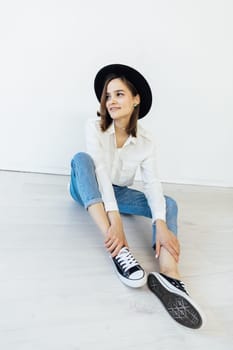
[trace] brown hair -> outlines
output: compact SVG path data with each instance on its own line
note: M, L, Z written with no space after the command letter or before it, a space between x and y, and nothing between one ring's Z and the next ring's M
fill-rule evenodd
M121 79L124 82L131 92L133 96L136 96L138 93L134 85L123 76L119 76L115 74L110 74L107 78L104 85L101 97L100 104L100 111L97 111L97 115L101 117L101 121L100 123L101 129L102 131L106 131L113 121L108 112L106 106L107 91L107 87L110 81L117 78ZM134 109L131 116L129 123L126 128L126 130L127 134L136 137L137 131L137 122L139 114L139 105L137 105Z

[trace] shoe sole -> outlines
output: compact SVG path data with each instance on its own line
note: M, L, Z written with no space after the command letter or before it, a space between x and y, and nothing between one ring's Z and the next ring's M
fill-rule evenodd
M142 278L133 280L128 279L122 276L117 272L117 274L119 278L122 282L123 283L128 286L132 288L139 288L144 286L147 282L147 277L145 272L144 271L144 276Z
M189 296L185 293L181 291L177 290L177 293L172 290L169 282L164 279L157 273L150 273L148 277L147 283L149 288L160 300L172 318L176 321L182 325L193 329L197 329L203 326L204 322L204 316L197 306L193 302Z
M121 281L124 284L132 288L139 288L144 286L147 282L147 276L144 270L144 276L142 278L133 280L134 279L128 279L120 275L113 261L112 261L112 265L118 277ZM112 260L111 257L109 258Z

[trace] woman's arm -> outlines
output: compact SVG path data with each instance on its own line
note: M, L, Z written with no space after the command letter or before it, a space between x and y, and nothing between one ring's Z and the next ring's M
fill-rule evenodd
M143 183L143 191L148 201L152 214L152 223L159 219L166 221L166 205L162 187L161 183L159 179L158 174L156 160L156 152L155 147L152 141L150 143L150 147L148 147L148 151L146 156L140 165L141 175Z
M110 226L107 232L107 236L105 240L105 246L109 252L110 252L113 257L117 255L122 247L124 246L128 247L128 244L125 235L121 217L119 211L109 211L108 213L108 217L110 222Z
M90 155L94 161L97 180L99 187L100 192L104 203L104 210L109 222L109 226L107 232L105 232L105 245L107 249L113 257L117 255L123 246L128 246L125 235L121 218L115 196L113 188L109 171L109 168L105 162L104 152L106 152L106 148L104 148L104 143L101 137L103 132L98 129L98 121L91 120L87 122L86 131L86 138L87 150Z
M88 120L86 127L86 145L87 151L92 158L95 164L95 170L100 192L103 200L106 211L118 211L118 206L116 201L114 192L110 176L109 169L106 162L104 155L107 150L104 149L102 137L102 131L99 130L99 125L97 120Z
M142 178L143 182L144 192L147 198L152 214L152 222L156 224L156 257L159 257L161 245L173 256L176 261L178 261L180 251L179 247L179 243L176 237L173 232L168 229L166 222L166 204L165 199L163 193L162 186L158 177L157 167L156 160L156 152L155 147L151 141L151 148L147 156L144 160L141 165L141 170Z

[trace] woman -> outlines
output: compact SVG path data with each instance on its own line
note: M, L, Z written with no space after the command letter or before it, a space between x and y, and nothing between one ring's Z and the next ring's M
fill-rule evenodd
M100 102L100 110L97 114L100 118L88 121L86 131L87 153L78 153L73 157L71 175L70 191L72 198L86 208L104 236L104 244L109 253L117 274L123 283L131 287L142 287L147 282L150 290L158 296L171 316L180 323L191 328L199 328L203 322L203 317L199 309L188 295L184 285L180 278L178 267L180 248L177 236L177 205L173 199L163 195L161 185L156 174L156 163L153 136L138 123L138 119L142 118L149 112L152 102L152 95L150 87L145 78L137 71L131 67L119 64L113 64L104 67L97 73L94 84L96 96ZM121 218L120 213L137 215L141 215L152 219L152 245L155 250L155 257L159 260L160 273L150 273L147 280L146 273L130 251ZM132 185L138 168L140 167L143 185L143 192L127 187Z

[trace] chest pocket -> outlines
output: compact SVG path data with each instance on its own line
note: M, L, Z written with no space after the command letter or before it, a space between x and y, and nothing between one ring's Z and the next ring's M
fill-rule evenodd
M132 185L133 182L137 171L138 165L139 165L138 162L132 161L123 161L122 166L122 168L120 174L120 180L121 184L126 186L128 185Z

